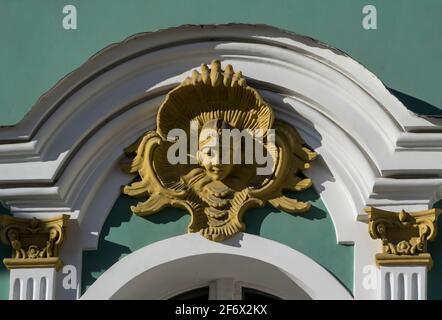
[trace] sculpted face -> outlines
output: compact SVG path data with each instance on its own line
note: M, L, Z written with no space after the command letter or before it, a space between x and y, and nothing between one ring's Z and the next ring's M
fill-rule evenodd
M309 167L311 161L315 159L316 153L307 148L295 128L275 118L272 108L261 97L259 92L247 85L246 79L239 70L235 72L229 64L222 70L220 61L215 60L210 67L203 64L200 72L196 70L177 87L169 92L158 110L156 130L146 132L136 143L124 151L130 160L124 158L123 169L128 174L138 173L137 180L123 188L123 193L132 197L149 197L131 208L132 212L141 216L150 215L158 212L165 207L185 208L192 216L188 232L199 232L208 240L223 241L246 229L242 216L249 208L269 205L282 211L293 213L307 211L311 204L283 196L283 190L304 191L312 185L311 180L302 176L301 172ZM168 134L174 129L176 134L171 141ZM270 130L274 141L269 140ZM266 133L266 139L259 133ZM188 143L173 143L179 141Z
M231 129L223 120L216 119L207 122L203 127L199 136L198 160L200 165L205 168L207 175L214 180L222 180L229 176L233 169L234 165L231 160L231 155L229 158L228 163L223 163L222 152L226 152L227 149L230 150L230 156L233 152L230 142L228 145L223 145L223 138L222 140L223 129Z

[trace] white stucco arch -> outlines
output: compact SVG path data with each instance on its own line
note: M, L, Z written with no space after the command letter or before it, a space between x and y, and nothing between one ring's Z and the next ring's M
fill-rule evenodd
M250 85L256 88L274 108L276 116L292 124L321 157L308 173L333 219L338 243L355 243L354 295L359 298L374 298L378 292L363 289L364 266L372 264L378 244L369 238L362 208L369 205L395 210L400 209L421 210L429 207L442 196L442 127L440 121L414 115L394 97L371 72L342 52L312 39L267 26L233 25L215 26L187 26L137 35L104 49L63 79L40 99L25 118L17 126L0 128L0 199L16 216L44 217L67 212L71 217L70 236L65 245L63 261L81 268L81 251L95 249L102 226L113 204L120 194L120 186L132 179L118 169L118 162L124 148L133 142L145 131L154 128L156 111L165 94L202 63L208 63L215 58L220 59L224 67L229 62L237 70L242 70Z
M299 252L282 244L256 236L242 233L227 241L223 244L209 241L197 234L189 234L175 237L160 241L138 250L123 258L99 277L85 293L81 299L109 299L158 298L167 297L188 288L187 278L192 283L199 283L196 279L203 280L212 276L211 269L199 269L196 276L195 270L188 270L188 266L182 261L187 258L198 260L205 255L210 255L212 260L218 255L247 258L246 262L247 268L245 271L240 259L233 260L236 265L225 266L225 272L217 270L216 274L222 277L235 278L239 281L243 280L267 291L287 299L295 299L302 295L296 292L299 288L313 299L352 299L351 295L340 282L326 270L311 259ZM284 286L273 283L276 279L265 279L259 268L261 263L268 264L286 275L288 283ZM160 278L157 273L156 266L164 266ZM151 287L156 288L154 294L148 292ZM215 263L204 265L215 267ZM198 266L193 263L192 267Z

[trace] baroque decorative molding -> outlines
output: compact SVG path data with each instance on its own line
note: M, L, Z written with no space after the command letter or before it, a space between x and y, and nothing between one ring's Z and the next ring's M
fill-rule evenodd
M316 158L316 153L304 146L304 142L294 128L283 122L275 121L272 109L261 97L258 92L246 84L246 80L239 71L235 73L231 65L227 65L223 72L220 61L214 60L210 68L203 64L200 73L196 70L177 87L168 93L158 112L156 130L147 132L139 141L125 151L132 160L122 166L127 173L138 173L141 180L124 187L123 193L136 197L148 197L147 201L139 203L131 208L134 214L149 215L155 213L168 206L178 207L187 210L192 216L188 232L199 232L209 240L222 241L245 229L242 217L249 208L260 207L269 204L276 208L292 213L305 212L310 208L310 204L285 196L282 191L302 191L312 186L312 181L302 176L301 171L310 167L310 162ZM258 161L247 162L243 159L252 151L246 147L248 137L230 136L225 140L226 128L230 135L236 128L238 133L246 133L251 138L248 142L256 147L258 141L269 156L271 167L265 174L257 175ZM185 140L185 151L191 143L193 125L197 145L194 155L191 150L183 163L171 164L168 154L169 150ZM171 141L167 136L171 130L181 128L186 135L175 141ZM243 158L237 163L231 158L223 162L226 152L233 157L239 153ZM274 143L269 142L271 129L274 129ZM260 140L254 133L261 132Z
M442 197L442 121L414 115L388 91L375 75L343 52L308 37L287 32L270 26L258 25L229 24L225 25L188 25L150 33L138 34L102 50L61 80L42 97L23 120L15 126L0 128L0 199L16 216L44 218L67 212L78 224L77 230L69 230L69 241L76 241L75 249L62 259L81 270L81 251L97 249L100 232L114 203L120 194L120 186L128 183L132 177L115 170L123 149L147 131L154 129L158 108L167 93L192 72L197 61L208 62L215 57L222 57L223 63L233 65L247 75L247 83L256 88L273 109L277 119L282 119L297 129L302 137L321 157L307 173L315 184L333 222L339 244L355 244L354 295L360 299L376 298L376 291L363 288L364 266L371 264L378 247L366 232L367 215L362 211L366 205L393 211L414 211L425 210ZM69 290L75 299L76 290Z
M382 243L382 253L376 254L376 264L380 266L419 265L426 265L430 270L432 266L432 259L427 247L427 242L435 239L437 232L437 219L442 210L438 209L434 209L416 212L407 212L403 210L399 212L392 212L370 207L365 209L369 218L369 234L374 239L381 239Z
M62 215L49 219L40 220L35 218L30 219L17 218L3 214L0 218L0 238L3 243L12 247L12 258L4 258L3 262L8 269L21 268L33 268L54 267L57 271L63 265L59 257L60 249L64 240L66 227L69 215Z

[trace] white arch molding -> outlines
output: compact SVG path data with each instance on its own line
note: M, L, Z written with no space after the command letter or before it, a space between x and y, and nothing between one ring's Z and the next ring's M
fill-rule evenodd
M351 243L355 245L354 282L353 294L356 298L371 299L380 297L379 289L368 289L363 287L364 267L373 264L373 256L379 244L369 238L362 208L371 205L391 210L420 210L430 208L434 202L442 197L442 128L440 120L414 115L393 96L373 74L342 52L312 39L267 26L233 25L186 26L137 35L104 49L62 80L39 100L29 113L17 126L0 128L0 199L15 216L44 217L65 213L71 216L68 236L62 254L64 263L76 266L80 280L82 250L96 249L101 228L113 204L120 194L120 187L133 178L123 174L117 166L124 149L146 131L154 128L157 108L167 92L180 82L202 63L208 63L215 58L221 60L223 66L229 63L237 70L242 70L250 85L256 88L274 108L276 115L296 127L305 140L321 157L307 174L311 177L334 223L338 243ZM79 284L76 290L58 290L57 297L74 298L79 296Z
M166 298L190 289L207 284L217 277L231 279L251 284L257 288L286 299L352 299L350 293L328 271L306 256L282 244L253 235L242 233L222 244L206 240L198 234L188 234L163 240L142 248L123 258L98 278L80 299L157 299Z

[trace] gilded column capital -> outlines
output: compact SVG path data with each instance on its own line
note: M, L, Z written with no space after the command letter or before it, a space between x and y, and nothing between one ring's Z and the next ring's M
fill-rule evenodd
M0 239L3 243L12 247L12 258L4 258L3 262L8 269L23 268L48 268L52 267L58 270L62 265L59 254L65 235L66 224L69 219L69 215L61 215L48 219L38 219L34 218L30 219L18 218L6 215L0 216Z
M371 207L364 209L368 213L369 221L369 234L374 239L380 239L382 242L382 252L376 255L376 265L381 266L423 265L431 269L432 265L432 259L427 247L427 242L435 239L437 232L437 219L442 210L438 209L434 209L416 212L407 212L404 210L397 212L387 211Z

